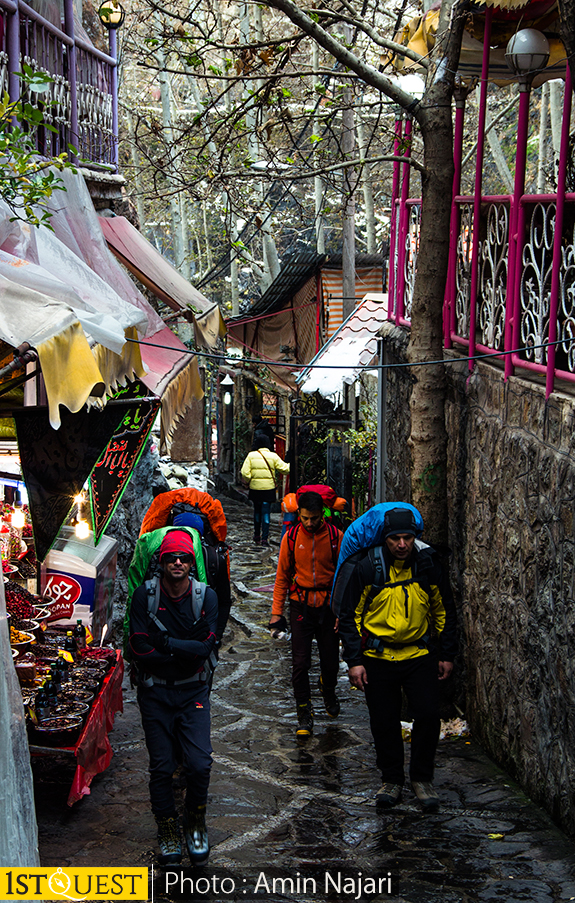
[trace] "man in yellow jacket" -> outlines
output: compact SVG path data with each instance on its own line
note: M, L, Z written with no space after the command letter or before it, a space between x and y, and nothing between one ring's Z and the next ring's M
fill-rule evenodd
M415 537L422 535L412 511L399 506L386 512L381 533L382 545L364 550L354 556L355 565L339 613L339 629L351 684L365 693L377 758L384 785L376 795L378 805L389 807L400 801L404 780L404 751L400 720L403 688L414 718L411 742L410 775L413 790L424 810L433 811L439 807L439 798L433 786L434 760L440 729L438 682L450 676L457 648L455 608L448 579L433 548ZM340 592L338 577L335 593Z
M292 680L298 720L297 737L308 738L313 732L313 715L309 677L313 637L317 640L321 670L320 685L326 710L330 717L337 717L341 708L335 692L339 667L339 643L335 618L329 606L330 593L343 534L334 525L325 523L323 512L323 500L319 493L311 491L300 494L298 501L299 521L286 532L281 543L273 597L272 612L269 627L273 630L286 624L283 615L286 599L289 599L289 613L292 638Z

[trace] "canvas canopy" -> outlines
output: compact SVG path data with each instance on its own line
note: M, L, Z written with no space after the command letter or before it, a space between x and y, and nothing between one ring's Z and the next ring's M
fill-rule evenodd
M57 176L63 180L66 191L56 191L48 203L52 216L50 223L52 230L42 227L36 229L17 221L11 222L11 210L0 201L0 340L15 348L26 342L37 350L46 386L50 424L56 430L60 424L60 404L77 413L85 404L103 406L107 395L130 379L142 378L152 393L161 394L170 389L170 399L162 410L162 423L165 436L169 434L191 398L203 396L196 360L181 341L172 333L109 252L86 186L81 176L65 171ZM138 345L138 338L148 342L156 338L154 350Z

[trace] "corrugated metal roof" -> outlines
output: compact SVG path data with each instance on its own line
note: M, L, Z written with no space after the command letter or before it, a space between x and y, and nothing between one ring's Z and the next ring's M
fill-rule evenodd
M351 384L355 381L361 367L370 363L377 351L377 334L383 322L387 320L388 312L388 294L369 293L298 377L297 382L305 393L311 393L319 391L325 398L341 391L342 382Z
M277 309L281 309L305 283L317 269L326 259L326 255L320 255L314 252L306 252L292 256L282 263L281 271L266 291L263 296L253 303L249 310L238 317L225 321L230 324Z

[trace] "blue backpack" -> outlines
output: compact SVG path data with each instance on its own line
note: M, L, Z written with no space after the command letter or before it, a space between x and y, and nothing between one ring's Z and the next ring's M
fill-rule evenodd
M409 503L397 502L386 502L374 506L349 526L343 537L337 566L335 574L331 599L331 606L335 615L339 616L346 589L356 564L354 557L358 553L383 544L383 532L385 515L390 511L397 508L408 509L413 513L417 529L416 538L421 538L424 526L422 517L419 511Z

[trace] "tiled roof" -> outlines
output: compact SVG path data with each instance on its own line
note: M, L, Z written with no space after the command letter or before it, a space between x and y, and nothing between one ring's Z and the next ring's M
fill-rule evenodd
M369 293L334 335L323 347L296 380L306 394L317 391L327 397L340 391L342 382L353 383L361 367L370 364L377 350L377 334L383 322L387 321L388 301L387 294Z

